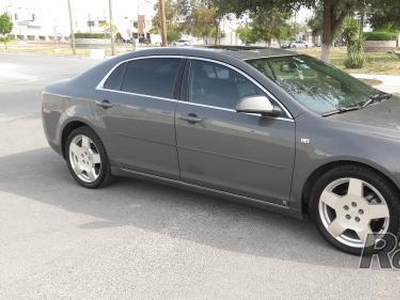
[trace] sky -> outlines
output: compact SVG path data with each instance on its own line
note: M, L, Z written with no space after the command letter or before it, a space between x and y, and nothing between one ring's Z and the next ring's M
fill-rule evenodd
M0 11L8 11L20 8L22 9L27 8L41 8L47 11L52 11L59 16L68 14L67 7L67 0L0 0ZM154 4L157 0L112 0L113 6L113 12L116 17L135 16L138 14L138 8L140 14L145 14L150 15L154 14L153 8ZM74 14L78 18L87 17L89 13L95 17L100 16L108 15L108 0L71 0L71 4Z
M0 13L7 12L15 18L16 14L19 17L17 22L32 21L32 14L34 14L36 20L29 23L31 26L29 30L22 26L14 26L13 33L19 35L53 35L60 34L67 35L70 31L69 25L68 0L0 0ZM109 21L109 0L70 0L73 13L74 26L77 31L87 31L87 21L97 21L95 20L105 21ZM113 8L113 17L116 24L125 24L127 18L131 20L137 18L138 13L145 14L147 20L151 20L154 14L154 4L159 0L112 0ZM39 29L34 28L35 23Z

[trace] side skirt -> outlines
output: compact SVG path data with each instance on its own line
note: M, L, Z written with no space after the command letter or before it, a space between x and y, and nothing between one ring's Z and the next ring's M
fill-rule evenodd
M223 191L201 186L182 181L154 175L116 167L111 167L112 174L118 176L130 177L147 180L153 182L162 184L173 187L181 188L186 190L224 199L242 204L248 205L262 209L283 214L303 221L305 218L301 213L293 210L286 206L273 203L269 203L258 199Z

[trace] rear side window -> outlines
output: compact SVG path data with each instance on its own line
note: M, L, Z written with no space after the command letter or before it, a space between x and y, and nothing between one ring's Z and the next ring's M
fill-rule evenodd
M128 92L153 96L167 98L173 98L173 93L174 85L181 60L182 59L168 58L151 58L147 59L144 59L132 61L127 64L126 70L122 86L122 90Z
M119 90L121 89L123 77L125 72L126 64L127 63L123 63L114 70L108 78L104 84L103 87L107 89L115 90Z

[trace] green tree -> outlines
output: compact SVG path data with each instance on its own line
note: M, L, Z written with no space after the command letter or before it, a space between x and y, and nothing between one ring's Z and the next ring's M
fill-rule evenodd
M217 2L214 0L175 0L174 7L176 13L176 17L179 21L179 27L182 32L204 39L206 42L208 37L214 37L214 43L217 44L222 35L220 28L221 21L226 14L214 4Z
M4 43L4 46L6 50L7 48L7 44L11 39L10 35L8 34L12 31L13 25L12 21L10 17L7 13L2 13L4 14L0 15L0 42Z
M348 56L350 54L352 49L357 41L359 36L359 23L354 18L354 17L349 16L344 20L342 36L346 42Z
M400 29L400 5L399 1L390 1L376 0L374 5L368 7L367 15L368 19L372 26L372 27L377 29L384 28L390 26L394 29Z
M177 16L176 3L172 0L165 0L165 11L167 22L167 39L169 42L178 40L182 34L182 29L180 25L177 20ZM154 6L156 13L152 21L153 28L150 32L160 34L161 32L161 28L160 9L160 5L159 0Z
M247 25L248 26L242 27L240 28L236 31L240 39L247 45L257 42L259 39L259 38L256 33L251 27Z
M217 17L217 13L215 7L211 6L210 7L202 6L198 6L193 11L193 16L191 24L191 30L190 32L193 36L203 38L206 43L208 37L210 37L215 30L213 30L215 26L215 20Z
M287 22L291 15L291 14L286 12L282 12L275 8L268 12L262 11L258 11L251 14L252 21L249 26L243 28L238 31L239 36L244 42L248 44L253 43L259 41L263 41L270 45L272 39L276 39L280 45L282 40L290 38L292 35L292 28Z
M323 16L323 21L322 28L323 32L322 37L322 50L321 59L325 61L329 61L333 40L335 36L339 31L346 16L356 7L365 6L376 2L372 0L319 0L315 1L309 0L216 0L218 4L225 11L233 12L237 14L241 14L247 11L257 12L258 11L269 11L274 8L278 9L279 11L288 12L299 9L302 6L315 9L316 8L321 7ZM392 0L378 0L383 3L390 3L395 2Z
M347 48L347 57L344 63L347 68L362 68L364 64L365 60L365 56L363 48L364 42L364 38L363 33L360 29L360 23L352 16L348 16L344 21L343 27L343 31L342 35L346 42Z

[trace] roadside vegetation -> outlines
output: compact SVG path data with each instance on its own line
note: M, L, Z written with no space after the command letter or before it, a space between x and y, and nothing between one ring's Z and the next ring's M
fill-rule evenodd
M393 53L365 53L365 60L364 64L362 68L355 69L351 68L346 68L345 63L347 56L347 51L346 47L337 47L332 50L331 59L330 63L343 70L349 73L371 74L388 75L400 75L400 58ZM320 57L321 53L321 48L310 48L308 49L297 49L296 51L315 57Z
M10 32L12 31L13 25L13 24L10 17L7 13L4 13L0 15L0 42L4 44L4 48L7 49L7 42L8 44L11 40Z

